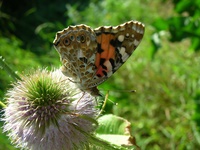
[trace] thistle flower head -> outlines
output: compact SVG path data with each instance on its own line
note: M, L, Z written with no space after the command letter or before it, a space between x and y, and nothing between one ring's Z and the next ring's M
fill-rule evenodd
M82 148L88 144L89 134L95 130L96 126L94 126L95 121L94 119L97 114L97 110L95 107L96 103L93 97L89 94L81 91L72 83L58 70L51 72L44 70L40 70L28 76L23 76L22 79L13 84L13 88L8 91L6 96L7 102L7 106L5 110L3 121L5 121L4 127L4 131L7 132L12 142L22 149L43 150L43 149L54 150L64 150Z

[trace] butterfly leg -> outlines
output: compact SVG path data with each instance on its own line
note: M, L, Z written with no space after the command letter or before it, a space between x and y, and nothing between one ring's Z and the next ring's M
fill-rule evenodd
M97 116L97 118L102 114L105 108L107 100L108 100L109 91L108 90L103 101L103 104L100 111Z

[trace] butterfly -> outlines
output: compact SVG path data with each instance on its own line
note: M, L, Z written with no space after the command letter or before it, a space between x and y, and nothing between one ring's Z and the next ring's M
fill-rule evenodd
M86 91L90 93L95 96L99 96L101 95L97 87L99 85L106 80L130 57L133 52L137 47L141 41L144 35L145 27L141 22L135 21L130 21L123 24L116 26L102 26L95 29L83 24L74 26L70 26L61 31L57 32L56 36L53 42L54 46L59 53L62 64L61 70L63 74L72 79L73 82L77 84L82 91Z

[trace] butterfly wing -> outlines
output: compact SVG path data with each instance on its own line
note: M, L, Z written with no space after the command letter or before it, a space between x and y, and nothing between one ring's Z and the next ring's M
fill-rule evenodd
M93 31L96 33L97 39L97 52L96 56L95 65L97 67L96 74L97 77L101 78L101 81L104 81L114 73L131 55L133 52L137 47L141 41L143 37L145 28L143 24L139 22L135 21L130 21L115 27L109 26L110 27L103 26L96 29Z
M54 41L54 45L60 55L63 64L62 68L62 72L67 76L73 79L74 82L78 85L81 90L86 91L90 91L95 95L99 95L98 89L96 87L103 82L115 72L128 58L136 48L139 44L143 36L144 32L144 25L139 22L135 21L130 21L115 27L107 27L105 26L97 28L93 30L88 26L84 25L70 26L62 31L58 32Z

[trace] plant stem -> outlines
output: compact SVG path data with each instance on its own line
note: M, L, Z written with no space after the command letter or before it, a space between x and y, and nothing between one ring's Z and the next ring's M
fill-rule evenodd
M1 101L0 100L0 105L4 108L7 106Z

